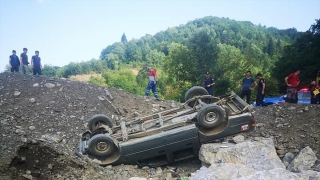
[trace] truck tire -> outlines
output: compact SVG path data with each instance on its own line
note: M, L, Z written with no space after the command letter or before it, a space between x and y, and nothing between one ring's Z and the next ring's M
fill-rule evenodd
M205 128L211 128L215 127L221 123L224 119L224 111L221 107L214 104L207 104L200 109L197 115L198 124Z
M89 139L88 144L88 152L92 155L96 157L101 158L106 157L112 154L116 151L116 147L113 140L109 135L103 134L98 134Z
M94 115L88 122L88 126L87 124L89 130L92 132L99 128L99 125L102 124L109 126L111 129L113 125L112 121L113 123L112 119L105 115L101 114L96 114L98 115Z
M208 93L206 89L200 86L195 86L191 88L185 93L185 101L187 101L192 98L196 96L208 95ZM191 107L193 107L195 103L195 102L196 101L192 101L187 104ZM201 100L205 102L205 103L209 103L210 101L210 99L203 99Z

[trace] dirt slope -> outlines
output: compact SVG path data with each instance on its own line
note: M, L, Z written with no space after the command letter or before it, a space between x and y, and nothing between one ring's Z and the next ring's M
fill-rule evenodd
M200 160L194 159L180 162L169 166L158 168L140 168L133 166L100 167L90 161L75 156L74 152L80 136L86 129L85 125L87 120L95 114L105 114L113 118L116 124L121 120L127 120L140 115L144 115L171 108L180 104L172 101L155 101L151 98L146 102L142 96L136 96L114 88L106 88L113 98L111 103L105 100L107 96L105 89L90 84L62 79L39 76L33 76L11 73L0 73L0 179L111 179L127 179L131 177L162 177L162 179L176 179L195 171L200 167ZM319 141L320 131L319 106L303 105L283 105L257 109L255 115L259 127L253 132L244 135L248 138L255 136L273 136L277 142L277 146L285 152L294 152L306 146L310 146L317 154L319 159L320 147Z

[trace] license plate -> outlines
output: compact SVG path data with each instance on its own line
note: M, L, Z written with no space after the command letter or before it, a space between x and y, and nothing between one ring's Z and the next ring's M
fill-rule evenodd
M249 129L249 125L248 124L246 125L241 126L241 131L247 131Z

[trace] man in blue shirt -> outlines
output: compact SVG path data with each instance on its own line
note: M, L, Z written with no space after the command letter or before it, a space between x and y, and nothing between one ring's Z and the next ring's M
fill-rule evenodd
M35 51L35 55L33 56L32 57L31 63L33 71L33 75L37 75L35 74L41 75L42 66L41 63L41 58L39 56L39 51Z
M249 105L250 103L251 90L253 90L257 85L257 84L251 76L251 71L247 71L246 73L246 77L242 80L241 87L241 92L240 97L243 98L244 98L245 95L246 97L246 101ZM254 84L254 87L252 87L252 84Z
M18 56L16 55L16 51L14 50L13 49L12 54L13 55L9 56L9 63L11 68L11 72L19 72L20 61L19 60Z

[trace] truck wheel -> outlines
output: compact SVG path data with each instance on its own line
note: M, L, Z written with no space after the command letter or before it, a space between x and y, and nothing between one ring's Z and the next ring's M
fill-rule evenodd
M196 96L208 95L208 93L206 89L200 86L195 86L191 88L185 93L185 101L187 101L192 98ZM194 106L195 102L196 101L192 101L187 104L191 107L193 107ZM201 100L205 102L205 103L209 103L210 99L203 99Z
M116 148L113 140L109 135L103 134L98 134L94 136L88 141L88 150L91 155L102 158L114 153L114 152Z
M98 115L94 115L88 122L88 126L87 124L89 130L92 132L97 129L99 128L100 124L103 124L109 126L111 129L113 125L112 122L113 122L112 119L105 115L101 114L96 114Z
M224 119L224 110L220 107L216 105L212 104L207 104L200 109L197 115L197 119L199 124L205 128L211 128L215 127L221 123Z

